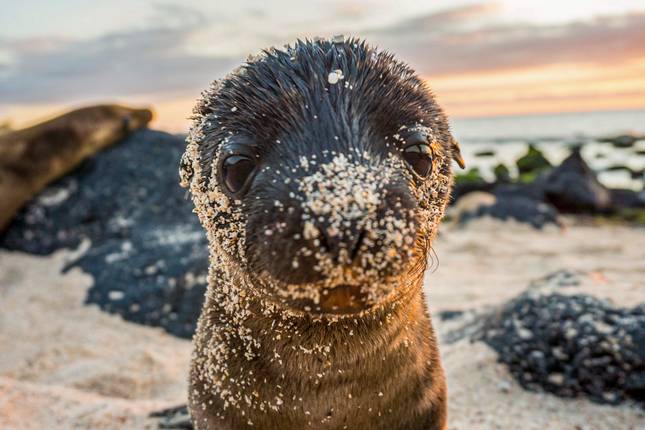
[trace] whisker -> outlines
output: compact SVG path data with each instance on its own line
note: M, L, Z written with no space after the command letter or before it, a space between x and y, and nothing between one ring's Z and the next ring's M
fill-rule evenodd
M431 262L430 269L430 273L434 273L438 270L440 262L439 259L438 255L435 250L432 246L430 246L429 250L430 256L429 254L429 259Z

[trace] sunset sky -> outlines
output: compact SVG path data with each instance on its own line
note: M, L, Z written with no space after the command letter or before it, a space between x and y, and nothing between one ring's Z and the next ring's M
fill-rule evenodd
M334 1L236 1L24 0L17 2L3 2L0 18L0 121L11 119L15 127L85 103L112 102L154 106L157 113L156 127L184 132L192 105L202 89L261 48L290 42L298 38L342 34L359 36L409 62L428 82L449 114L456 117L510 115L534 113L645 108L645 1L630 0L502 1L497 2L396 0Z

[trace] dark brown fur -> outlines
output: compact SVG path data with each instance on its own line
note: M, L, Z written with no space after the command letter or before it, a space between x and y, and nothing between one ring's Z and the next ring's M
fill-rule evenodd
M330 328L327 322L308 318L300 320L287 331L293 334L276 341L274 332L270 330L273 321L271 317L259 316L249 321L263 346L256 359L250 362L240 362L240 367L230 369L231 374L250 371L262 377L265 382L259 385L259 397L274 397L276 385L282 386L286 404L296 404L296 409L285 408L278 413L246 410L244 416L233 408L218 416L223 409L221 400L206 389L200 381L198 372L191 371L190 410L196 429L226 429L259 428L269 430L294 430L307 428L344 429L377 429L442 430L446 428L447 416L447 391L436 339L430 322L421 288L415 288L414 293L400 305L369 317L346 320ZM206 320L217 321L221 311L218 303L208 298L204 306L200 324L204 325ZM332 336L331 350L335 352L322 361L317 355L304 352L300 346L310 350L315 344L327 341ZM332 376L316 380L315 375L324 372ZM274 359L276 352L282 358L282 364ZM208 336L199 340L208 343Z
M180 171L183 185L190 187L200 220L208 233L211 255L209 285L196 333L190 378L189 409L196 429L375 429L445 430L447 419L446 382L422 287L428 252L451 191L451 159L463 164L456 141L451 137L446 117L421 80L406 66L356 40L304 42L259 56L205 92L196 109L196 116ZM300 166L302 157L318 161L317 172L348 153L361 154L344 172L370 172L364 175L350 173L349 183L368 190L378 172L391 172L383 186L387 191L368 217L373 233L380 218L414 222L414 228L393 227L410 242L396 248L407 259L358 260L342 269L360 268L361 279L356 285L333 280L319 300L293 295L289 301L280 293L294 293L288 288L331 280L327 273L312 269L315 259L292 265L296 250L306 246L331 256L335 243L320 247L317 241L304 241L302 219L309 215L308 194L296 185L312 178L312 171ZM256 151L260 165L271 167L257 173L247 194L233 198L222 190L218 159L231 143ZM433 174L423 180L413 177L399 156L400 131L416 125L428 128L435 158ZM391 292L369 304L354 292L368 285L387 285L395 278ZM359 255L377 255L387 243L386 239L359 247ZM319 198L343 208L343 195L336 196L333 183ZM327 73L342 68L345 82L328 82ZM358 227L338 240L350 242L361 234ZM374 260L389 270L371 271ZM327 226L325 217L315 217L315 221ZM333 172L321 180L335 181Z

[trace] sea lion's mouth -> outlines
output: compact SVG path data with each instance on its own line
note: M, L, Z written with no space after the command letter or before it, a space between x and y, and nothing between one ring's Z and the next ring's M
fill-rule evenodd
M320 310L325 313L335 314L342 313L355 313L366 309L366 295L362 290L360 285L345 284L341 284L331 288L323 289L320 296L319 305Z
M321 282L298 284L288 284L270 278L265 275L248 283L257 296L267 303L271 303L279 309L298 315L307 315L318 318L331 317L354 317L377 309L385 305L396 302L408 294L416 282L409 283L400 275L395 277L383 279L345 279L334 282L329 279Z

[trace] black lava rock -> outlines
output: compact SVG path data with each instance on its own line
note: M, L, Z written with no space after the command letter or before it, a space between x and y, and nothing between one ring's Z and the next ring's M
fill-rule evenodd
M562 164L549 173L544 182L544 193L547 200L562 212L583 213L600 213L609 211L611 207L611 198L610 191L598 181L595 174L583 159L579 151L574 151Z
M452 213L458 213L457 221L461 224L466 224L474 219L480 218L486 216L502 220L513 220L522 223L528 224L536 228L540 229L549 224L561 225L557 210L551 205L540 200L531 197L530 193L524 195L514 191L512 192L503 192L497 193L493 196L487 193L472 194L456 204ZM481 204L474 200L475 196L481 196Z
M464 312L460 310L445 310L438 313L438 317L443 321L447 321L452 320L458 318L463 315Z
M635 191L627 189L610 189L612 204L615 209L629 208L634 209L645 209L645 190L641 191Z
M638 139L641 137L632 135L626 134L628 135L621 135L609 137L598 139L599 142L603 142L610 143L615 147L620 148L627 148L632 147Z
M473 156L482 158L493 157L495 156L495 151L491 149L483 149L485 150L478 151L473 154L475 155Z
M451 202L453 203L457 201L462 197L470 193L478 191L489 192L494 188L496 184L484 180L478 168L472 168L465 172L456 173L454 185L451 196Z
M191 421L187 407L187 405L183 405L174 407L154 412L149 417L157 419L157 425L159 429L180 430L191 430L194 428Z
M498 198L495 204L489 207L482 207L479 212L479 216L487 215L496 218L504 220L512 219L516 221L529 224L534 227L540 229L549 224L554 224L559 225L558 214L554 207L546 203L520 196L510 196L503 198Z
M196 216L192 213L193 205L184 189L178 185L178 165L185 146L183 137L156 131L143 130L133 134L122 142L98 154L74 172L50 186L22 211L0 239L0 247L41 255L48 254L60 248L76 248L85 240L90 241L89 249L68 267L78 267L94 276L94 284L89 290L87 301L133 322L162 327L176 336L190 337L193 333L204 295L208 262L208 251L206 238Z
M532 288L507 304L486 323L482 339L498 352L500 361L508 365L511 372L523 387L534 390L540 388L563 397L588 396L592 401L614 404L627 400L631 400L645 407L645 304L629 309L616 308L605 302L583 294L572 295L559 292L557 284L555 289L543 290ZM553 277L547 283L561 282Z
M522 223L526 223L536 228L540 229L549 224L554 224L559 225L558 215L556 210L551 205L528 198L517 196L502 199L498 199L494 205L488 206L482 206L474 213L464 217L463 221L467 221L471 217L475 218L484 216L488 216L503 220L507 220L511 219Z
M540 202L549 203L545 196L544 191L545 174L540 174L534 181L527 183L522 183L518 182L514 183L498 183L496 187L494 188L493 193L498 199L505 199L519 197L523 197Z

